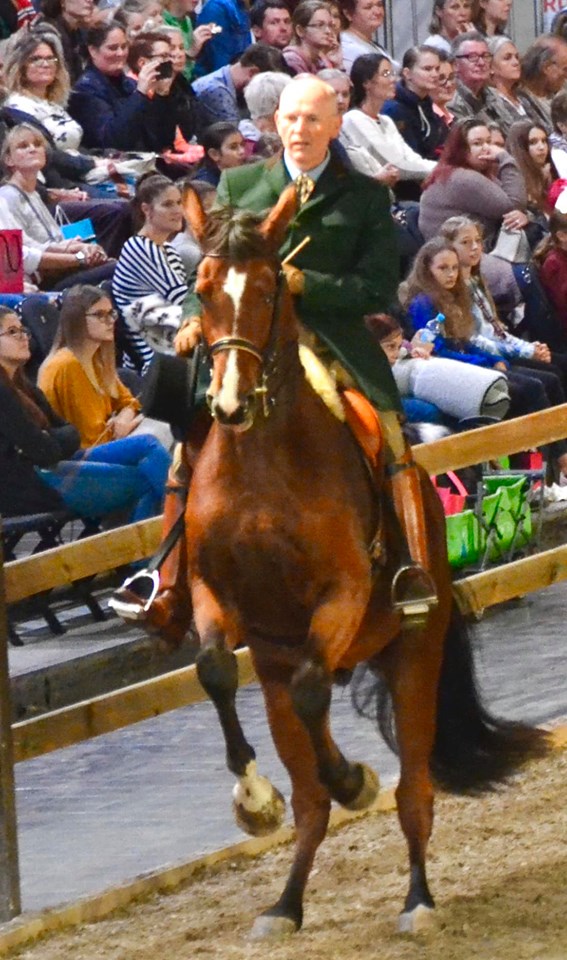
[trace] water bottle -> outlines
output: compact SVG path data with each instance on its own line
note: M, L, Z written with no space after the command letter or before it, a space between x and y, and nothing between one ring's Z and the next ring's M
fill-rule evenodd
M444 329L445 315L439 312L436 317L426 323L426 324L419 332L419 340L424 343L434 343L438 336L444 336Z

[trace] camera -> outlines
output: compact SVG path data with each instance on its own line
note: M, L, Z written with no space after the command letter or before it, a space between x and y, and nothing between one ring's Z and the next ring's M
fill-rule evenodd
M171 60L167 60L160 63L157 68L156 73L156 79L160 80L172 78L173 74L173 63Z

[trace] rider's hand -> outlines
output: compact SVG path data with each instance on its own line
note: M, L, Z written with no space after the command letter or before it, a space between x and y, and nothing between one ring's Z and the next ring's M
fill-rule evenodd
M201 333L201 323L200 318L196 316L192 316L185 321L177 333L174 339L174 343L176 354L180 356L185 356L190 354L198 343Z
M289 263L282 266L290 293L294 296L299 296L303 294L305 286L305 278L303 272Z

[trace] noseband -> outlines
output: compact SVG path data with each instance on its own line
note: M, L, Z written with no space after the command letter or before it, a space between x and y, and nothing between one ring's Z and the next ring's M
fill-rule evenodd
M260 364L261 383L253 391L254 395L261 397L263 414L267 418L275 403L275 398L269 395L268 381L270 376L275 370L275 352L277 337L277 323L280 313L281 301L284 273L278 261L275 291L267 346L262 350L251 341L246 338L228 336L220 338L209 345L207 349L208 356L211 360L217 353L235 350L251 354ZM228 260L232 258L225 255L210 252L207 257Z

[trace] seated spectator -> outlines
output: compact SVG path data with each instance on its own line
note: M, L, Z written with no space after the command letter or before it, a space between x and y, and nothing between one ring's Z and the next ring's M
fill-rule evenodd
M288 6L284 0L255 0L250 9L250 18L252 33L256 41L282 50L289 45L292 35L292 28L291 17Z
M391 59L388 53L375 39L376 32L384 24L384 0L343 0L341 7L343 19L343 30L340 36L343 59L343 69L349 74L356 59L360 56L368 54L379 54Z
M455 118L448 106L455 93L456 87L456 82L454 60L452 54L439 50L439 61L440 59L438 86L432 95L433 107L433 111L443 122L448 130Z
M543 239L534 254L534 260L539 270L539 275L543 286L555 310L556 317L563 330L564 339L567 338L567 214L556 209L551 212L549 223L549 235Z
M540 229L534 234L530 237L537 236L537 242L547 230L547 218L550 211L547 195L550 186L556 175L551 165L549 140L545 129L528 119L518 121L511 126L506 142L506 148L515 161L523 177L528 201L527 207L532 224L538 224Z
M492 145L489 129L473 117L453 124L437 167L426 181L420 203L419 228L426 239L435 236L446 219L463 214L469 215L481 223L485 236L485 244L488 251L492 250L501 226L516 229L525 228L529 221L526 211L527 201L523 179L515 161L506 151Z
M392 188L400 179L421 181L433 171L436 165L434 161L425 159L411 149L401 135L392 119L381 113L382 106L393 94L395 87L395 74L391 61L383 54L368 54L357 58L352 67L351 78L353 88L352 101L354 107L343 116L340 138L356 168L373 176ZM374 163L374 170L362 168L357 162L355 154L363 147Z
M490 85L493 95L489 111L492 118L500 127L506 137L512 124L521 119L532 116L529 102L524 97L520 88L521 72L521 64L519 52L515 44L506 36L495 36L489 42L489 50L492 56L490 71Z
M82 73L86 62L85 35L91 25L94 3L90 0L41 0L40 5L41 16L39 22L49 24L55 28L61 40L64 53L65 65L70 77L71 84L75 83Z
M448 128L435 113L431 96L438 88L440 62L438 53L432 48L420 47L411 47L404 54L402 64L401 79L396 85L394 98L386 101L383 105L381 113L392 118L402 136L411 149L426 159L436 159L447 135Z
M201 142L206 154L194 173L194 179L217 187L223 170L242 165L246 158L246 151L244 138L236 125L221 121L206 128L201 137Z
M200 129L207 127L214 123L222 121L238 124L241 115L238 101L238 97L256 74L268 71L285 71L285 62L281 53L275 49L262 44L255 44L248 47L236 62L199 79L193 83L193 89L196 95Z
M254 145L259 141L264 134L277 134L274 115L279 103L280 93L291 80L289 74L269 71L254 76L245 89L244 96L251 120L242 120L238 126L244 137Z
M0 190L0 221L5 228L21 229L23 233L23 256L25 277L32 284L38 282L47 289L62 288L72 283L77 276L77 271L89 268L84 275L84 282L98 282L112 275L114 265L100 246L75 240L64 240L60 229L37 191L38 177L46 161L46 142L42 135L30 125L22 124L13 128L4 139L0 159L5 178Z
M553 132L549 135L550 155L552 164L556 171L559 178L567 179L567 91L561 90L552 98L551 105L551 116L553 127Z
M329 67L344 70L343 58L341 42L342 22L342 7L339 0L326 0L328 9L330 10L334 26L334 37L333 44L325 54L325 58Z
M61 310L59 326L52 348L39 370L38 384L57 414L78 429L82 448L94 447L110 441L143 434L154 436L168 449L173 445L173 439L168 426L143 416L139 402L119 379L116 369L114 330L117 316L110 300L99 288L90 286L75 286L66 293Z
M175 151L180 154L184 154L183 162L195 162L198 145L192 141L196 137L198 126L197 109L195 101L195 95L190 84L185 75L186 57L183 35L178 28L171 26L165 26L159 30L160 35L166 37L169 43L169 55L173 69L173 81L170 92L171 105L177 124L174 145Z
M162 20L162 5L160 0L123 0L115 14L115 21L124 26L128 40L133 40L142 30L153 30L160 29Z
M472 13L471 17L474 28L484 36L490 38L506 33L509 18L512 7L512 0L472 0Z
M318 72L317 76L331 86L335 92L338 112L342 117L348 111L351 105L352 87L353 89L352 80L343 70L335 68L326 68Z
M236 61L250 44L251 28L248 0L205 0L197 17L197 27L208 25L213 35L210 41L205 44L199 56L194 75L200 77L218 70Z
M432 16L429 27L431 32L424 42L426 46L434 47L448 54L452 52L452 41L460 34L472 30L471 15L471 0L433 0Z
M320 70L333 64L325 57L335 44L335 25L329 6L322 0L302 0L294 10L292 21L292 38L289 45L283 50L283 55L290 72L294 75L305 73L315 74Z
M41 391L26 380L23 370L30 356L29 337L17 316L9 308L0 308L0 402L3 413L0 423L0 513L6 517L68 508L82 517L104 517L119 510L130 509L132 522L158 514L161 509L170 457L159 442L150 436L132 437L81 450L78 430L56 414Z
M175 135L175 116L170 115L168 99L172 83L171 79L159 79L160 62L151 58L146 60L140 70L137 81L133 80L124 73L128 55L128 41L123 27L112 21L87 32L87 47L91 63L73 89L69 104L69 113L82 127L84 134L84 145L89 148L110 148L115 150L160 152L173 144Z
M202 257L200 245L194 236L187 221L185 221L184 229L175 235L170 241L171 245L180 257L188 277L195 271ZM205 212L209 211L215 203L216 190L213 185L203 180L187 178L181 181L177 181L176 186L181 190L183 206L186 198L187 191L191 190L198 194Z
M457 118L474 117L478 120L488 121L496 118L493 106L494 95L489 85L491 56L487 40L476 31L469 31L458 36L453 43L453 53L457 79L456 92L448 107Z
M194 29L191 18L197 5L196 0L164 0L164 6L162 12L163 21L167 25L177 28L182 34L186 60L183 70L183 74L188 81L192 79L195 66L195 61L206 43L210 41L213 35L210 23L202 24Z
M112 169L110 161L78 153L84 131L65 109L69 93L69 78L64 61L64 55L58 35L45 29L19 34L11 45L5 60L3 75L8 95L3 104L3 113L18 122L30 120L42 128L59 154L63 151L67 155L65 159L56 163L56 169L60 170L71 188L78 181L85 190L84 177L96 167L104 168L109 179ZM97 190L89 190L93 195Z
M505 360L475 345L471 339L475 332L475 324L472 313L470 295L460 269L457 251L444 237L438 237L426 243L417 254L411 273L399 289L400 301L405 308L413 330L417 334L415 342L429 345L435 355L506 372L511 400L509 416L513 417L545 409L563 400L564 395L560 381L554 374L544 374L534 370L511 369ZM560 472L567 473L567 441L560 441L549 446Z
M543 35L534 41L525 53L522 59L521 89L523 98L527 103L530 116L540 122L549 134L552 130L551 109L551 99L562 88L567 76L567 42L555 36Z
M169 238L181 231L183 219L180 190L167 178L160 175L151 175L139 181L134 202L139 228L138 232L125 243L115 269L112 286L113 297L118 308L122 312L136 301L151 295L157 294L170 304L182 304L187 294L187 275L180 258L169 242ZM148 346L141 345L137 334L130 332L129 337L135 348L139 348L145 364L149 363L154 351Z

